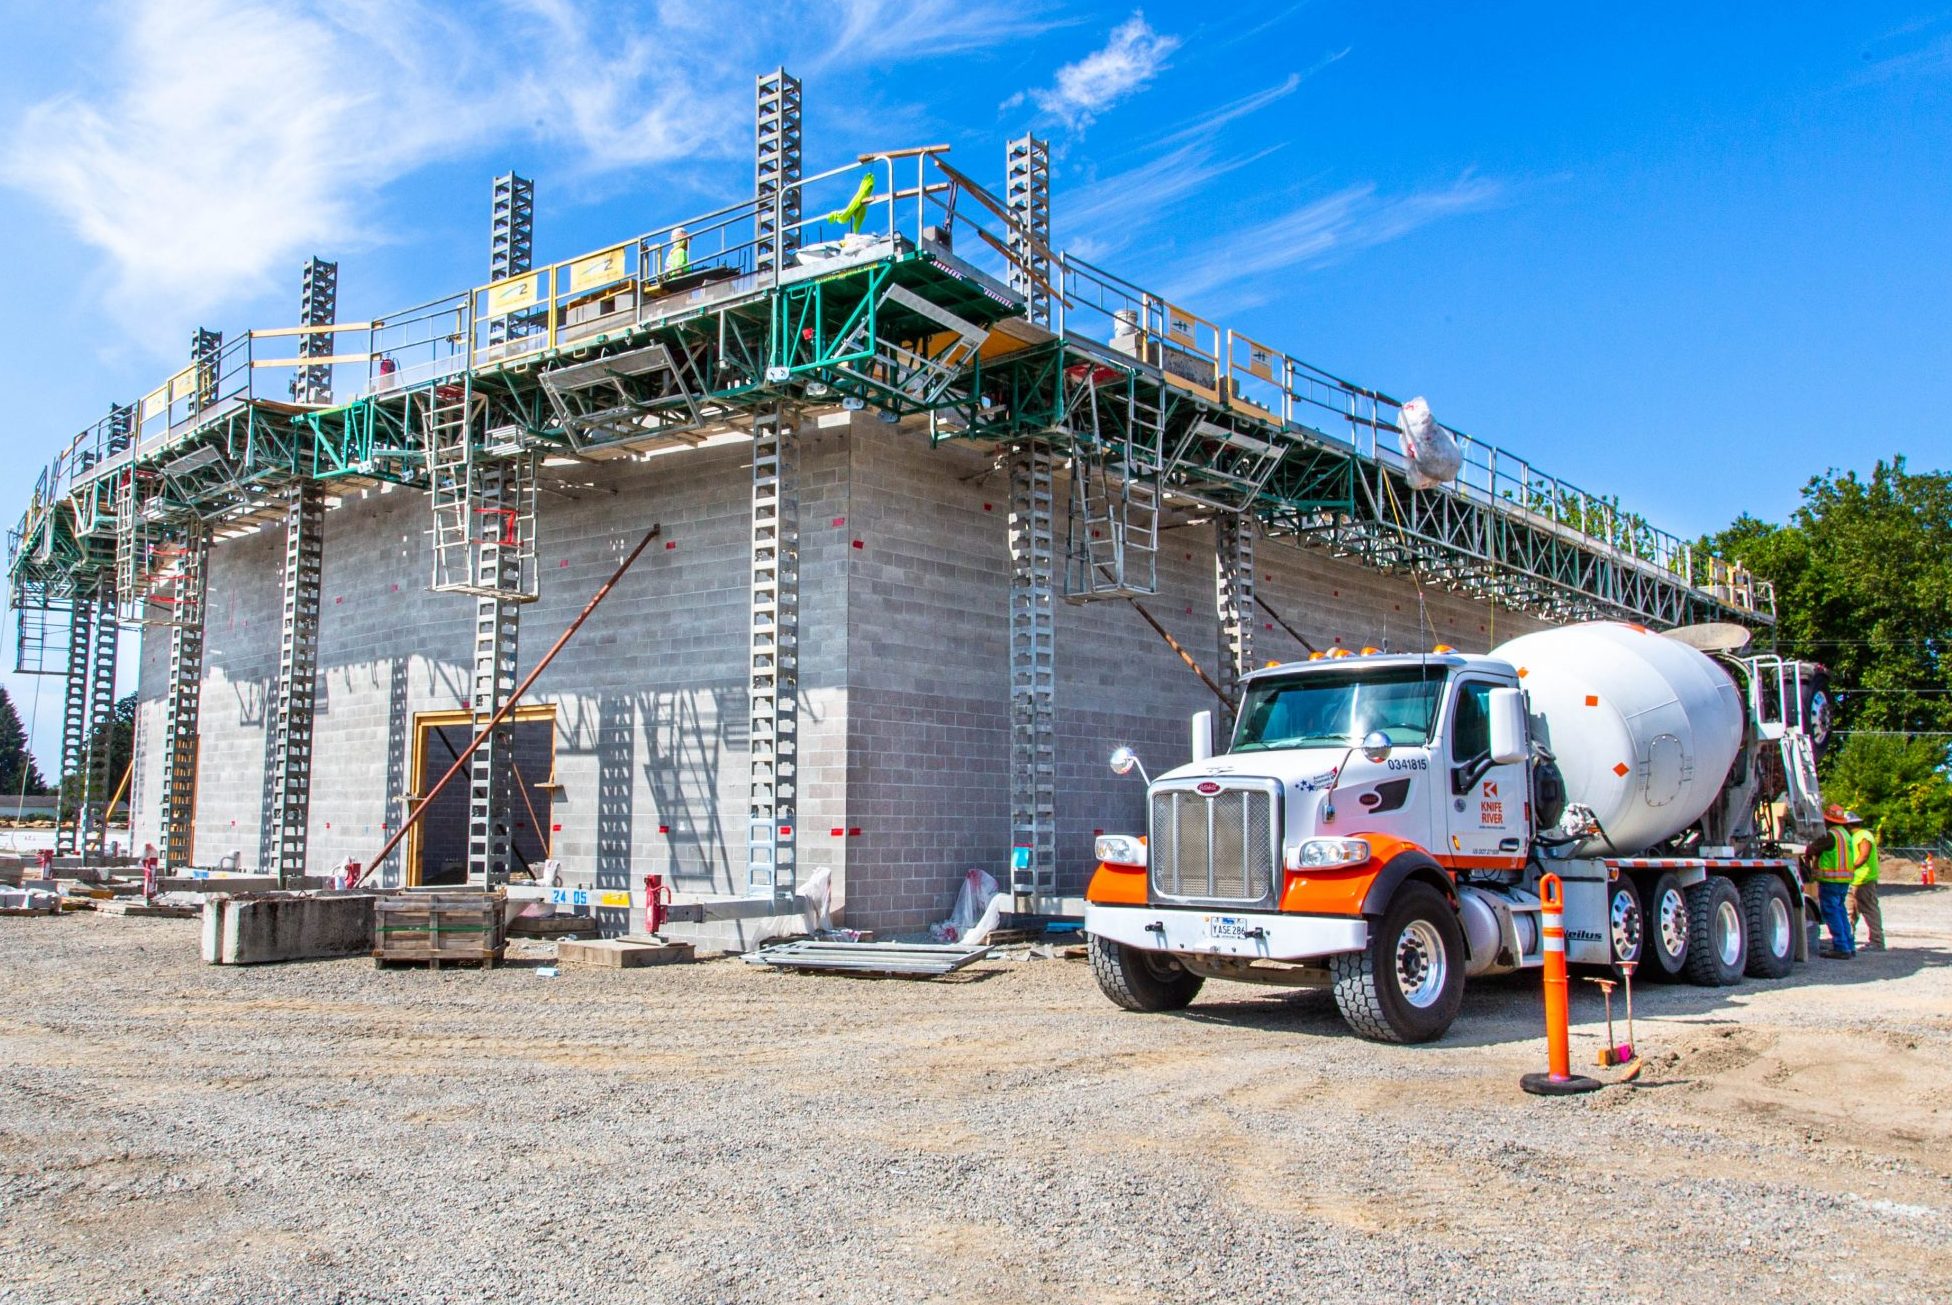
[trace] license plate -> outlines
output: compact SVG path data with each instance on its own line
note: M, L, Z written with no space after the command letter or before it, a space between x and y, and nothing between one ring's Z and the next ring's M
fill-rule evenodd
M1205 918L1207 937L1219 940L1246 940L1250 923L1245 917L1207 916Z

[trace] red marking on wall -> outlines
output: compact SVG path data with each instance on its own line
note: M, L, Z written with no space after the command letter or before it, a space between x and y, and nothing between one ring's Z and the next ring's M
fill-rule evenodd
M851 546L855 549L860 550L864 549L864 541L859 538L852 540Z
M669 833L669 825L659 824L657 832L662 835Z
M675 550L676 546L676 541L667 541L664 548L668 551Z
M558 823L553 823L551 826L551 832L561 832L563 828L562 824Z

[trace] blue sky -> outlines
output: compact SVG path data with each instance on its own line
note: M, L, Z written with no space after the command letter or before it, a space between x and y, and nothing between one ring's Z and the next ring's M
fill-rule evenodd
M561 258L751 193L752 74L782 62L806 82L808 170L830 167L865 149L947 141L963 169L999 181L1003 140L1030 125L1054 143L1054 241L1302 359L1397 395L1426 394L1439 418L1688 535L1748 512L1780 520L1810 475L1903 452L1918 466L1946 467L1952 440L1938 392L1952 351L1952 8L1855 5L1292 4L1249 7L927 0L825 0L790 6L530 0L440 4L403 0L151 0L53 5L0 0L9 39L0 50L0 380L9 395L7 519L14 520L36 469L69 436L181 366L191 330L291 324L301 262L314 252L341 262L340 319L363 319L479 283L486 268L488 180L510 166L537 180L537 259ZM36 742L52 745L46 690Z

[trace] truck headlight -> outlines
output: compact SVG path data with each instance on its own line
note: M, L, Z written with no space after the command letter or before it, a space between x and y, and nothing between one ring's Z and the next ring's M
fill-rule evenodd
M1096 838L1094 848L1096 858L1101 862L1117 865L1143 867L1147 865L1147 846L1140 838L1129 835L1101 835Z
M1358 838L1316 838L1303 841L1298 848L1289 853L1288 868L1296 870L1332 868L1362 864L1371 859L1371 848L1366 840Z

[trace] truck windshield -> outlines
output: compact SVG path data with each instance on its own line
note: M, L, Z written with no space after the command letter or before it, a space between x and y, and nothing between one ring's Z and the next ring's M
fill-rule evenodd
M1352 668L1346 671L1315 672L1289 679L1264 681L1250 686L1243 703L1231 751L1358 745L1369 732L1380 730L1396 745L1421 744L1428 740L1447 670L1440 666L1406 666L1386 669Z

